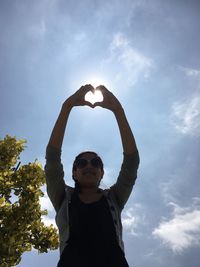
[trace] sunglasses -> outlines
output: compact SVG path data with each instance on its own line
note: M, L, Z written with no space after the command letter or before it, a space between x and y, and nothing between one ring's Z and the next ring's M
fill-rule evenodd
M74 168L81 168L79 169L86 167L89 162L91 166L97 168L102 168L103 166L103 165L102 161L100 157L96 157L94 158L93 158L90 160L84 158L80 158L76 160L74 164Z

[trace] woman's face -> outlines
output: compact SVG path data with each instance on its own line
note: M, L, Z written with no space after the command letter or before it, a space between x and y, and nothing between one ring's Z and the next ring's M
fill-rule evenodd
M92 164L91 161L93 159L97 157L94 153L87 153L89 152L85 153L79 158L84 159L88 160L85 166L77 166L75 171L74 169L73 173L74 179L78 181L81 187L98 187L99 184L101 179L102 179L104 172L101 167L97 167Z

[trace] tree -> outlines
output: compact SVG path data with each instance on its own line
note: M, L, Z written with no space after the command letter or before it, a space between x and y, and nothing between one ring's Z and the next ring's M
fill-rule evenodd
M20 158L20 153L24 150L26 141L24 140L17 140L15 137L7 136L2 140L0 140L0 266L5 267L16 266L21 260L21 256L26 251L30 251L33 247L41 253L46 252L50 249L58 249L58 236L57 229L54 228L53 225L47 226L41 221L41 216L47 215L47 210L41 210L40 202L39 199L44 195L40 188L41 186L45 184L45 176L41 164L37 161L19 167L19 162L17 167L15 167Z

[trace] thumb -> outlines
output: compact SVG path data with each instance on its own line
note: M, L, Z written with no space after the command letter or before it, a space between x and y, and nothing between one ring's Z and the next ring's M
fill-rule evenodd
M86 101L85 100L84 105L91 106L89 107L94 108L94 105L88 101Z
M99 106L102 107L103 107L103 102L95 102L93 105L94 108Z

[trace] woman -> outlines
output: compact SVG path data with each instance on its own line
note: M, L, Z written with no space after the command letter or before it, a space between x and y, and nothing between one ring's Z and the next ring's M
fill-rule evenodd
M123 109L117 98L107 89L103 86L100 86L96 89L101 90L104 100L93 104L85 100L86 93L95 89L90 85L86 85L81 87L78 91L68 98L64 103L51 135L47 148L46 155L46 164L45 168L47 184L47 192L56 211L56 222L59 230L60 246L60 259L57 267L127 267L128 264L125 258L122 235L121 212L130 195L137 176L137 170L139 163L139 156L134 137L127 120ZM73 107L83 106L87 105L93 108L99 106L107 109L113 112L118 123L123 149L123 153L124 157L120 173L115 184L108 189L104 190L100 189L99 185L104 173L103 164L102 160L95 152L87 151L80 154L75 159L72 170L72 176L75 182L75 187L73 188L65 184L63 168L61 162L61 149L65 131L69 115Z

